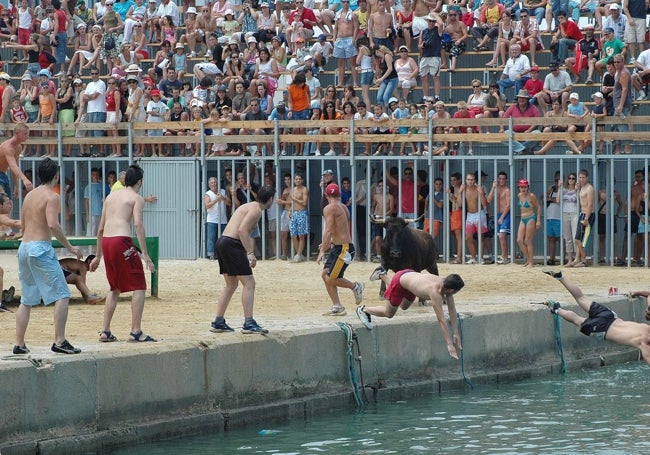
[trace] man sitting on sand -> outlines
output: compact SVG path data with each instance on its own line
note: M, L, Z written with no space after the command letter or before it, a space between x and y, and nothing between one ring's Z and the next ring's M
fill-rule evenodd
M605 306L591 300L583 294L579 287L565 278L561 272L544 271L550 276L560 281L571 294L582 309L588 313L588 318L583 317L570 310L563 309L557 301L548 298L545 303L553 313L557 314L567 321L579 327L580 332L588 336L600 337L606 340L639 349L646 363L650 365L650 325L619 319L615 313Z
M386 284L387 288L385 295L387 302L383 305L368 307L364 305L357 307L357 314L360 320L369 330L375 326L371 321L371 316L392 318L400 307L406 311L417 297L423 299L429 299L440 325L442 334L446 341L449 354L454 358L458 359L456 348L462 350L454 298L453 296L464 287L464 282L458 274L451 274L444 278L435 275L420 273L410 269L400 270L390 280L385 270L380 265L370 276L371 281L381 280ZM453 339L450 335L442 307L443 300L447 303L453 334Z
M66 283L75 285L82 295L86 303L93 305L102 303L105 301L105 297L99 296L91 292L86 284L86 275L90 268L90 264L95 257L95 255L89 255L84 261L74 258L67 258L59 259L59 263L63 271Z

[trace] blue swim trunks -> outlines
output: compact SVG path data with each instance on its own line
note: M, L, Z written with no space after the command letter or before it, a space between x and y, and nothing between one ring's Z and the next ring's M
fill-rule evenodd
M503 223L498 224L497 231L499 233L511 234L511 223L510 212L508 212L508 214L504 217L503 222ZM498 221L501 217L502 213L498 213L497 216L497 223L499 222Z
M21 242L18 251L19 275L22 291L21 304L31 306L39 305L42 298L45 305L70 297L70 292L57 258L54 249L49 241Z
M559 238L561 235L561 223L559 219L547 219L546 222L547 231L547 235L548 237L552 237Z
M0 190L0 192L4 192L5 194L10 195L11 194L10 189L10 182L6 172L0 172L0 184L4 189L5 190Z
M336 58L349 58L353 57L357 55L357 51L352 37L347 37L345 38L339 38L334 42L333 51L333 56Z
M290 235L292 236L309 235L309 216L307 210L300 210L298 211L294 211L291 216L290 229Z

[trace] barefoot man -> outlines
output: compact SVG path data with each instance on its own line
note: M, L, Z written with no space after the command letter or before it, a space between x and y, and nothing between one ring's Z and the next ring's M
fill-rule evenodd
M216 251L219 264L220 272L224 277L226 285L217 301L217 312L215 320L212 322L210 331L215 333L230 332L235 331L227 324L224 316L232 297L240 281L242 284L242 302L245 320L242 329L242 333L249 334L257 333L262 334L267 334L268 330L261 327L253 318L255 283L252 270L256 264L256 257L254 253L255 241L251 235L264 211L271 206L275 192L274 188L265 185L257 192L257 200L240 205L233 213L231 218L221 236L216 243Z
M545 303L553 313L558 315L567 321L577 326L584 335L591 336L623 345L627 345L640 350L644 360L650 366L650 325L619 319L615 313L605 306L591 300L583 294L579 287L564 277L562 272L550 271L544 271L550 276L558 280L568 290L579 305L588 314L588 318L583 317L570 310L563 309L558 301L548 299ZM636 292L632 295L643 295L643 292Z
M370 316L393 318L399 308L407 310L414 301L416 297L430 300L432 308L439 322L442 334L446 341L448 352L452 358L458 359L456 348L462 350L454 298L453 296L464 287L464 282L458 274L451 274L444 278L432 274L416 272L410 269L400 270L390 280L382 267L377 267L370 278L371 282L380 279L388 286L385 295L386 301L384 305L369 307L362 305L357 308L357 314L362 323L370 330L374 327ZM450 335L442 307L443 301L447 303L453 335Z
M141 325L145 299L146 284L142 262L131 236L131 224L133 223L143 259L151 272L155 271L154 263L148 255L145 230L143 223L143 214L144 198L138 193L142 186L144 172L138 165L132 165L127 169L125 177L125 188L120 191L112 191L107 197L104 203L97 236L97 256L91 261L90 270L95 272L103 256L110 291L106 298L103 321L103 327L99 337L99 342L112 342L118 339L111 333L110 324L117 305L117 300L122 292L133 292L131 302L132 318L129 342L154 342L158 340L143 333Z
M356 60L357 52L354 41L357 36L359 27L358 16L354 14L350 8L350 0L342 0L342 8L335 16L335 23L333 39L334 45L333 55L338 61L338 87L345 87L345 78L346 60L349 61L353 79L353 86L358 86L356 66Z
M325 226L316 263L320 264L327 250L329 251L322 273L322 277L328 294L334 306L323 316L344 316L346 312L345 307L341 304L338 293L338 287L351 289L355 297L355 302L358 306L363 298L363 284L359 282L352 282L344 278L343 275L348 265L354 260L355 250L350 233L350 221L348 208L341 203L339 186L331 182L324 191L329 204L323 209L323 215L325 219Z
M394 52L393 24L393 17L387 9L388 7L388 0L378 0L376 9L371 9L372 12L368 18L368 37L372 46L376 48L383 45Z
M468 173L466 179L466 184L461 186L460 190L460 194L465 196L466 214L466 221L465 225L466 229L466 241L471 258L466 262L469 264L479 263L483 256L483 252L477 258L477 248L474 239L474 234L481 236L487 232L487 223L486 214L483 208L487 207L487 200L482 185L477 185L474 173ZM481 242L481 248L485 248L485 242Z
M22 289L21 303L16 313L16 343L13 349L13 354L28 354L29 350L25 343L25 335L30 317L31 306L39 305L42 299L46 306L54 302L54 324L55 338L51 350L56 353L73 354L81 353L80 349L74 347L65 339L65 331L70 293L51 242L53 236L71 253L78 258L83 257L79 249L72 246L66 237L58 221L60 213L60 196L53 191L59 180L59 168L55 161L47 158L38 165L38 176L41 183L38 188L28 193L24 200L21 220L22 224L23 238L18 251L19 276Z
M19 156L23 153L23 145L28 138L29 134L29 128L23 123L18 123L14 130L14 136L4 142L0 146L0 187L0 191L10 195L10 183L6 172L10 169L15 180L14 191L14 196L18 196L18 192L20 188L21 179L27 191L31 191L33 188L31 181L25 176L18 165Z
M293 260L295 262L301 262L306 260L306 256L303 254L305 250L307 237L309 234L309 214L307 209L309 198L309 189L304 186L303 178L300 174L296 174L294 178L294 187L291 191L291 195L290 200L291 204L290 223L290 233L295 253Z
M497 229L501 251L501 256L496 260L497 264L507 264L509 260L507 236L511 234L510 203L510 190L507 179L507 173L502 171L498 173L497 181L493 182L492 188L486 199L490 205L496 195L497 199Z
M567 267L586 267L586 254L585 249L591 236L591 229L593 225L595 217L594 212L594 204L595 192L593 187L588 180L588 171L583 169L579 173L579 191L580 213L578 220L578 227L575 238L576 252L575 262L567 264Z

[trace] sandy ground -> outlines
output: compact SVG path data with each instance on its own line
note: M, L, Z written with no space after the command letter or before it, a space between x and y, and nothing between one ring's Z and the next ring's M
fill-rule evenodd
M223 336L251 337L256 335L230 334L214 334L209 332L210 322L214 319L216 299L224 285L216 262L205 260L189 261L163 260L160 265L159 298L147 297L143 321L144 331L165 343L212 341ZM259 262L254 272L257 281L255 315L256 321L270 330L270 336L281 336L282 331L310 327L322 327L340 321L347 321L361 327L354 311L354 300L351 290L344 289L339 292L348 314L339 318L320 316L331 306L319 274L322 268L314 262L294 263L276 260ZM461 313L492 312L505 310L528 311L542 311L541 306L529 304L551 296L565 303L572 300L560 284L542 273L543 266L526 269L519 265L455 265L442 263L439 267L441 275L458 272L465 280L466 286L456 297L457 307ZM77 289L73 289L66 335L72 343L87 352L98 352L106 350L133 349L134 343L125 343L130 329L130 293L121 298L111 328L120 343L97 343L97 337L102 325L103 305L92 306L84 303ZM617 286L620 292L650 288L648 269L642 268L591 267L580 269L565 269L566 275L579 284L586 293L606 301L609 286ZM52 356L49 350L53 337L52 308L39 306L33 310L25 342L35 355ZM378 293L380 283L367 280L376 264L355 262L347 269L346 278L366 283L364 303L372 305L381 303ZM15 341L15 316L11 313L0 313L0 354L9 352ZM20 290L15 252L0 252L0 263L4 270L4 287L16 286L18 295ZM240 291L236 291L226 315L227 322L235 328L240 327L243 320ZM88 276L88 284L92 291L104 295L108 288L103 268ZM435 318L430 309L416 305L407 312L398 312L395 318L428 317L434 322ZM142 343L137 349L143 349L156 343ZM15 311L17 303L10 307Z

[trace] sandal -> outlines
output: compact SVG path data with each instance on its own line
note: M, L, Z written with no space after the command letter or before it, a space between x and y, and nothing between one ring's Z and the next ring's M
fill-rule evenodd
M148 335L144 336L143 332L141 331L137 333L130 332L130 337L132 338L129 338L128 342L157 342L157 340L152 337Z
M99 341L102 342L113 342L117 341L117 338L112 334L110 330L103 330L100 332L100 336ZM104 335L106 337L101 337Z

